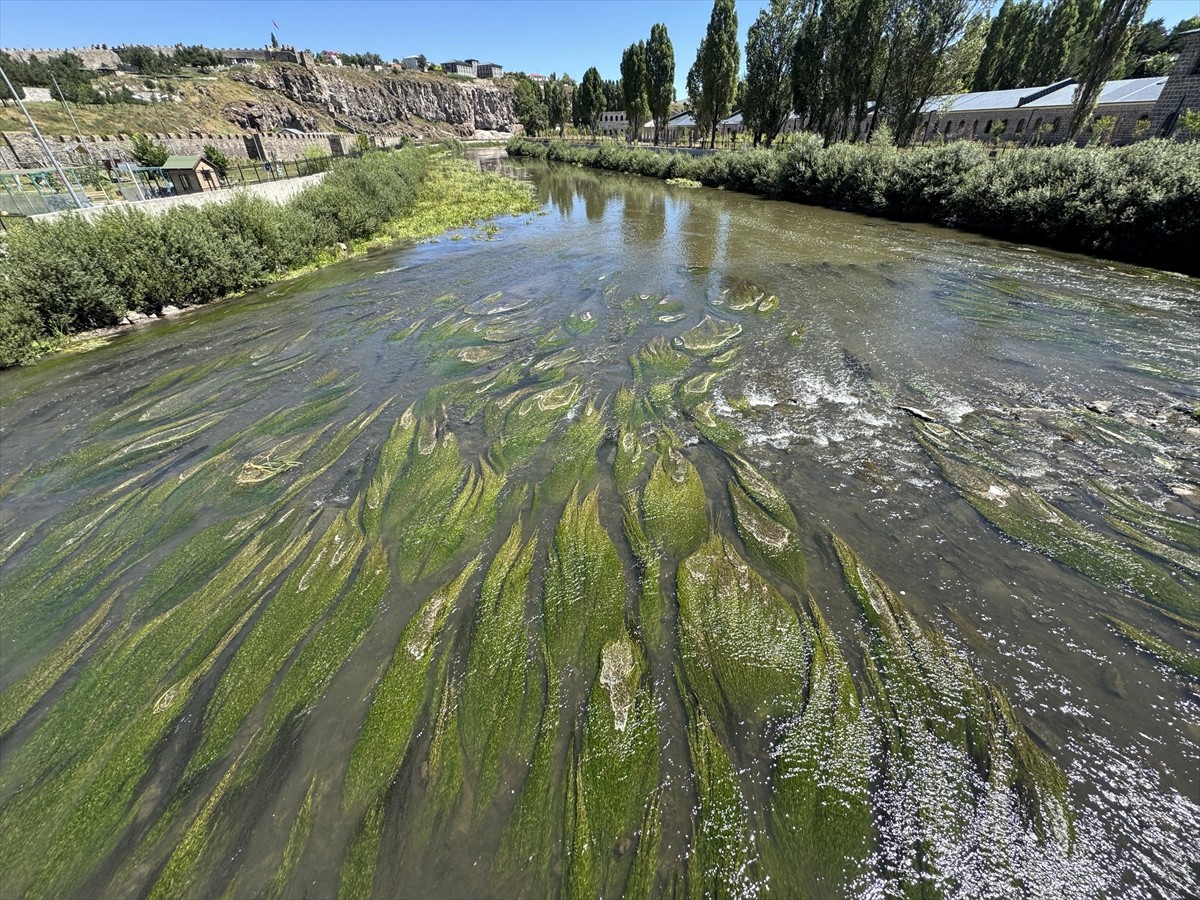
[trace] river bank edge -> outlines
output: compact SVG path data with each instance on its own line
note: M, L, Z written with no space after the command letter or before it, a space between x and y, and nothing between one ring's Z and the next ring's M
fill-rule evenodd
M431 241L455 229L474 227L502 216L518 216L536 211L537 206L530 185L480 170L462 158L458 142L422 150L428 161L416 188L416 195L408 209L365 236L338 241L322 250L306 262L267 274L260 282L207 299L169 303L149 314L129 307L121 312L116 322L76 331L41 334L25 348L25 355L15 359L10 352L0 353L0 370L28 365L59 355L72 355L105 346L115 337L184 315L203 307L228 303L269 285L283 283L379 249ZM0 344L4 344L11 317L6 309L0 308ZM496 226L489 223L485 237L490 238ZM285 202L270 204L278 209L289 205ZM136 211L122 211L118 215L137 215ZM247 199L239 196L223 206ZM74 225L84 221L74 216Z
M896 148L889 142L824 145L817 135L797 134L787 146L701 154L608 144L588 146L516 136L505 146L509 154L673 181L683 180L760 196L901 221L918 222L1200 278L1200 261L1193 249L1200 244L1200 142L1149 140L1125 147L1064 147L1027 148L996 156L976 142L958 141L935 147Z

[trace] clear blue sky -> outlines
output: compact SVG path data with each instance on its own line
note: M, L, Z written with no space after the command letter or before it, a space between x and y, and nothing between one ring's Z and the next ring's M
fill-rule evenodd
M273 30L281 41L316 51L334 49L349 52L375 51L386 59L424 53L432 62L471 57L528 72L569 74L577 79L593 64L605 78L618 78L621 51L631 43L648 37L652 23L665 22L675 49L677 86L680 92L711 12L712 0L0 0L0 47L57 47L131 43L162 44L197 43L215 47L263 46ZM1200 0L1152 0L1147 18L1163 18L1168 29L1181 19L1200 14ZM747 29L767 0L736 0L743 48Z

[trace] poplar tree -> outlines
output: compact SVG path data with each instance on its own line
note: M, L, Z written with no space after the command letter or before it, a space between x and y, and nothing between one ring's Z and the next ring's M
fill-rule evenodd
M1050 84L1066 76L1069 52L1079 23L1079 0L1057 0L1050 9L1038 46L1034 52L1030 74L1034 84Z
M600 117L607 108L607 101L603 85L598 70L594 67L590 67L584 74L579 91L575 92L579 100L579 120L581 125L587 127L595 138Z
M625 112L628 124L628 135L630 142L635 142L650 113L650 105L648 95L648 77L645 42L640 41L635 44L631 44L623 53L621 64L621 79Z
M664 130L669 116L670 105L675 97L674 79L675 75L675 65L673 47L664 24L658 23L652 26L649 40L646 46L647 90L649 107L654 123L654 144L658 146L660 139L660 131Z
M1149 0L1105 0L1089 40L1090 50L1084 58L1068 133L1070 139L1075 139L1091 118L1104 83L1110 76L1117 63L1123 60L1132 40L1134 30L1140 22L1149 4Z
M710 132L710 146L715 147L717 126L721 119L729 115L733 99L736 93L740 66L740 53L737 30L737 17L733 0L715 0L705 37L701 43L693 69L689 73L689 93L694 73L697 92L697 117L702 114Z
M746 75L744 101L741 107L743 123L752 136L755 147L763 139L768 147L785 125L790 111L792 98L791 67L794 49L798 36L798 10L794 0L771 0L770 7L762 9L749 30L746 48Z

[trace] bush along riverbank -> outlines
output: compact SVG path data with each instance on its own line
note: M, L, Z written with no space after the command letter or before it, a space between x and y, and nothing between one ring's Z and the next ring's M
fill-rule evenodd
M1186 273L1200 276L1200 144L1150 140L1119 148L1036 147L990 157L986 148L974 142L956 142L942 146L899 149L887 142L825 145L814 135L800 134L785 148L748 150L698 156L611 145L588 147L515 138L506 147L513 154L665 179L687 179L709 186L761 194L769 197L904 220L942 224L996 236Z
M372 153L342 163L321 181L282 205L242 194L223 204L176 208L155 217L131 208L116 209L89 221L73 216L18 227L8 234L0 247L0 367L27 363L46 351L60 348L72 334L118 325L131 313L159 316L167 306L192 306L246 291L300 270L330 263L344 256L343 246L355 250L394 240L419 239L507 212L525 212L535 207L529 187L499 176L482 173L445 149L408 148L394 153Z

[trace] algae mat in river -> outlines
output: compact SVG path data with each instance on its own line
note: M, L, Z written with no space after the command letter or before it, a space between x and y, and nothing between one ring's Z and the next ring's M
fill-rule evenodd
M3 460L3 672L0 676L0 879L18 895L289 896L953 896L1016 895L1074 897L1188 884L1186 865L1169 848L1156 868L1137 863L1146 845L1115 827L1078 773L1090 730L1032 702L1029 681L1004 667L1004 624L972 616L973 582L948 603L945 561L909 555L883 505L866 500L817 441L780 452L763 435L803 425L838 389L944 420L914 426L898 412L894 435L942 492L943 512L916 519L954 549L963 532L981 553L1054 568L1106 635L1165 690L1185 691L1193 678L1195 522L1098 480L1082 481L1097 511L1042 498L1010 458L1025 435L1019 422L928 414L937 387L890 378L881 366L839 347L840 389L792 380L794 396L767 403L770 380L820 345L824 321L787 282L728 277L699 263L634 275L577 254L538 278L522 267L549 237L536 221L502 255L460 243L368 258L188 321L187 328L42 369L5 389L6 426L45 432L42 453ZM69 420L52 414L56 378L107 380L102 391L68 398ZM1052 427L1115 442L1123 432L1069 411ZM188 339L197 360L163 360L164 340ZM1195 809L1160 786L1158 796L1184 826ZM270 309L284 324L264 336L253 320ZM886 454L877 448L873 488L886 489ZM1112 692L1137 690L1105 670ZM705 211L668 194L686 217Z

